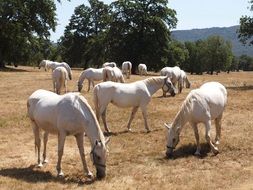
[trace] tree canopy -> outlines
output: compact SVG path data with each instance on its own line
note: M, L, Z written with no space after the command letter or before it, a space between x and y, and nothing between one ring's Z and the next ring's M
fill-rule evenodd
M253 17L247 16L242 16L240 19L240 24L239 33L238 37L239 37L241 42L245 44L247 43L253 45ZM253 0L251 0L249 1L250 5L250 10L253 11Z
M14 63L23 62L27 61L29 57L33 53L32 50L36 48L36 44L42 39L46 39L50 36L49 29L55 30L56 22L56 14L55 12L56 8L53 0L42 0L44 1L36 0L0 0L0 67L2 67L7 63Z

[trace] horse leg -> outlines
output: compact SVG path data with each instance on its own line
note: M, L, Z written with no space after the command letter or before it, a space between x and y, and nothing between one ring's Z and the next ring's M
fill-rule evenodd
M43 166L40 159L40 147L41 143L40 136L40 128L37 126L35 122L32 122L33 128L34 137L35 143L35 152L37 147L38 151L37 153L38 155L38 167L41 168Z
M104 127L106 131L106 132L110 133L110 131L107 125L106 118L106 107L103 112L102 110L102 114L100 115L102 115L102 119L104 126ZM100 113L101 113L101 112L100 111Z
M43 164L48 162L48 160L46 158L46 148L48 140L48 137L49 133L48 132L44 132L43 142L44 144L43 157Z
M92 87L93 89L95 85L94 83L94 80L91 81Z
M64 83L65 93L67 93L67 80L64 80Z
M200 148L199 139L199 135L197 125L196 123L191 123L192 128L193 128L196 141L197 147L197 148L194 154L198 156L200 155Z
M206 131L206 140L209 144L210 146L212 151L215 155L219 153L219 151L217 147L215 146L214 145L211 140L211 120L210 120L205 123Z
M221 123L222 115L219 116L219 117L215 119L215 123L216 131L215 143L216 145L220 144L221 129Z
M88 168L85 157L84 149L83 144L83 134L81 133L76 135L75 136L79 151L83 166L84 172L85 172L87 176L91 178L93 175Z
M131 130L130 126L133 119L138 109L138 107L133 107L129 120L127 125L128 131L132 131Z
M61 163L64 147L65 139L66 135L65 133L60 131L58 134L58 160L56 170L57 168L58 176L64 176L64 175L61 168Z
M142 111L142 113L144 120L145 128L148 134L150 131L150 130L147 123L147 113L146 108L147 110L146 106L142 106L144 107L141 107Z
M90 90L90 84L91 86L90 82L91 83L89 79L88 81L88 88L87 92L91 91Z
M33 130L35 139L35 151L37 147L38 151L37 153L38 159L38 167L42 167L43 166L40 159L40 153L41 143L40 134L40 130L38 126L37 126L35 122L32 122L33 126Z
M54 80L53 82L53 92L57 93L56 92L56 85Z

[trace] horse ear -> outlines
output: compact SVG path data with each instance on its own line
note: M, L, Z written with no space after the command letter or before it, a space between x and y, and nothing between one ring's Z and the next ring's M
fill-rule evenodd
M109 136L108 138L105 139L105 145L107 145L110 140Z
M165 127L169 130L171 128L171 124L168 124L164 123Z

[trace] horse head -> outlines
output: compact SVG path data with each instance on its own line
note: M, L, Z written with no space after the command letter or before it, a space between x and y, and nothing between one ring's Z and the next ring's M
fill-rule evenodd
M106 145L109 141L109 137L105 142L105 144L102 143L101 140L96 140L95 144L90 154L91 154L91 159L96 168L97 172L97 178L100 179L104 178L106 175L106 154L107 152Z
M175 96L175 88L171 81L169 77L166 77L164 80L164 84L162 88L164 94L166 94L168 92L173 96Z
M78 91L81 92L83 86L82 82L78 81L77 83Z
M172 125L169 125L165 123L165 127L168 129L167 142L167 147L166 145L167 149L166 154L167 158L171 158L173 154L173 150L177 145L179 141L179 127L172 127Z

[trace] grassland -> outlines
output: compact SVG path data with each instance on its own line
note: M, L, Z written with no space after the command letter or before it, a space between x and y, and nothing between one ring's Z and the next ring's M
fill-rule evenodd
M0 189L104 189L204 189L253 189L253 72L222 73L218 75L190 75L189 78L192 83L191 89L182 89L184 93L171 97L161 98L162 93L161 89L154 95L148 107L148 122L152 131L151 133L145 133L142 115L139 110L132 124L132 133L126 133L126 126L131 109L123 109L110 105L107 112L107 118L110 128L114 133L109 144L109 152L107 164L107 176L104 180L91 182L84 177L80 158L74 137L67 137L62 165L65 176L62 180L57 178L55 169L57 160L57 141L56 136L49 136L48 151L49 163L41 169L35 168L36 158L34 147L34 140L30 122L26 113L26 101L30 94L38 88L52 90L51 74L31 67L18 67L18 70L12 69L0 71ZM202 150L202 158L193 156L195 149L195 139L191 127L187 124L182 131L180 142L175 151L175 158L169 160L165 158L166 136L166 130L162 123L171 122L179 109L182 102L190 90L198 87L203 83L208 81L219 81L227 87L228 93L228 103L223 118L221 143L219 147L221 153L214 157L204 138L204 127L200 123L199 128ZM68 84L68 91L77 91L76 82L81 70L73 70L74 77ZM88 164L95 174L95 170L89 158L90 147L87 139L85 139L85 148ZM82 92L93 108L92 92L86 93L87 81ZM127 82L139 80L146 78L134 75ZM215 131L213 126L212 135L214 137Z

